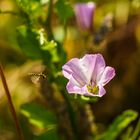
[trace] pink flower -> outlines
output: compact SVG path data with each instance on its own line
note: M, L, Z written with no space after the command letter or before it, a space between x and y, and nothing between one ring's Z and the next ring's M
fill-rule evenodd
M114 68L110 67L105 65L105 62L103 56L100 54L86 54L83 58L79 59L78 58L74 58L67 62L62 68L63 75L68 79L69 79L69 81L66 87L68 92L70 93L74 93L83 95L88 96L95 96L102 97L106 92L104 88L105 85L115 76L115 72Z
M92 2L88 2L90 3L79 3L75 4L74 9L76 17L77 23L80 29L84 30L85 31L91 31L93 26L93 16L95 8L95 4Z

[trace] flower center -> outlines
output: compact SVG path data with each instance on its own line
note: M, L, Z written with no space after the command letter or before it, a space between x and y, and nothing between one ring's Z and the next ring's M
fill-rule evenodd
M95 94L98 94L99 90L99 87L97 85L93 87L94 86L88 85L87 84L87 88L88 92Z

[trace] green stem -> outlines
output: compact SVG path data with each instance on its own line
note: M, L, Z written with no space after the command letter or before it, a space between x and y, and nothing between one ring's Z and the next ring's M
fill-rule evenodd
M0 72L1 78L3 85L3 86L5 90L6 95L8 100L10 110L14 120L18 135L19 140L24 140L22 132L20 126L17 116L13 103L11 97L8 86L6 80L2 67L1 63L0 65Z
M72 106L67 95L64 90L61 90L61 92L63 96L63 97L65 100L67 104L68 108L69 115L72 128L72 129L74 136L74 140L76 140L76 139L78 140L78 136L77 133L78 135L77 131L77 127L75 118L75 114ZM53 0L50 0L48 10L48 14L46 23L46 27L48 36L48 40L54 40L54 38L51 26L51 23L52 19L51 21L53 9Z
M64 28L64 33L63 44L64 44L67 38L67 23L68 22L64 21L64 26L63 30Z
M63 96L63 97L65 100L67 104L68 108L69 115L72 128L72 129L74 136L74 140L78 140L78 135L76 121L75 113L72 106L68 96L66 92L62 90L61 92Z
M46 23L46 27L48 36L48 40L54 39L53 33L52 32L51 23L52 19L50 18L52 18L53 4L53 0L51 0L49 1L48 14Z

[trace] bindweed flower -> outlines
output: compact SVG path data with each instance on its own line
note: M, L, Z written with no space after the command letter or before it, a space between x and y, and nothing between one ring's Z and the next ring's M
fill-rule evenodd
M83 58L79 59L78 58L74 58L67 62L62 68L62 72L63 74L69 81L66 87L68 92L70 93L74 93L83 95L88 96L95 96L102 97L106 92L104 88L105 85L115 76L115 72L114 68L110 67L105 65L105 62L103 56L100 54L86 54Z
M86 31L91 31L93 28L93 15L95 7L95 4L92 2L88 2L90 3L79 3L74 6L75 16L76 14L76 20L78 25L81 30Z

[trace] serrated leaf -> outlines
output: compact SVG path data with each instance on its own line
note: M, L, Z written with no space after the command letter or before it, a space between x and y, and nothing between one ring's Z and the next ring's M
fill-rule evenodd
M55 49L55 48L57 45L53 40L49 42L47 42L42 46L42 50L50 50Z
M42 106L38 104L34 103L27 103L29 104L25 104L21 106L20 111L28 120L30 123L38 128L45 129L49 130L57 128L56 127L56 118L54 114L46 109Z
M57 44L54 40L48 41L47 42L46 35L43 30L39 30L41 31L38 31L38 36L39 34L38 38L40 42L41 46L41 50L45 51L44 52L44 56L45 58L45 54L47 51L50 55L51 56L50 59L52 62L58 62L59 60L58 54L57 51Z
M42 59L42 50L41 52L39 41L38 41L36 32L35 32L29 28L25 26L21 26L17 28L17 39L19 46L25 54L27 56L32 59Z
M57 44L53 41L49 41L51 42L48 42L43 45L42 46L42 50L47 51L50 53L51 57L51 61L54 62L58 62L60 60L58 56L56 45Z
M130 110L126 110L128 111L123 112L123 114L117 117L113 123L109 126L108 130L99 136L94 139L96 140L115 140L124 129L133 121L137 118L138 114L136 111Z

